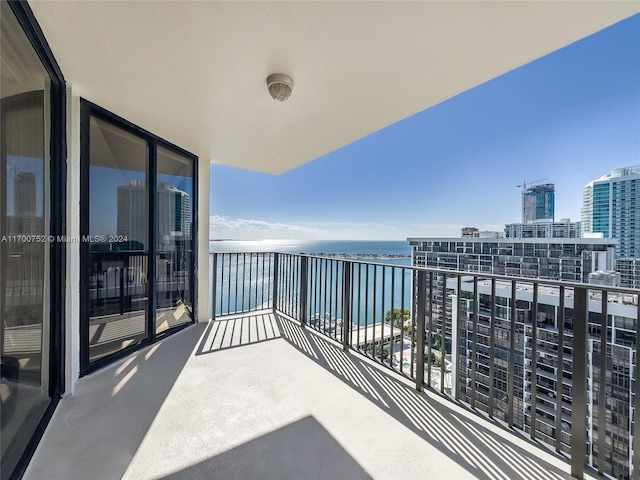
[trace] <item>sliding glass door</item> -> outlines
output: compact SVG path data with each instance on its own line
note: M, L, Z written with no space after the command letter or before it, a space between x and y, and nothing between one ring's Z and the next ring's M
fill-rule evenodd
M169 333L193 321L194 263L194 195L195 157L83 99L81 103L82 188L82 300L81 304L82 326L81 362L83 375L154 340L159 335Z
M149 265L149 148L146 141L104 120L91 116L89 129L88 238L84 239L89 251L89 302L88 307L89 361L93 362L141 342L149 338L147 327Z
M0 336L1 371L0 380L1 459L0 476L3 480L21 474L35 446L34 440L43 429L59 398L62 354L60 348L61 312L61 296L64 274L63 250L52 239L52 233L57 233L64 210L63 192L55 180L64 176L63 159L59 148L64 129L62 116L53 109L64 104L62 75L56 76L43 64L44 46L34 41L35 27L24 4L12 4L2 1L0 5L1 58L0 79ZM52 198L58 199L62 212L52 212Z

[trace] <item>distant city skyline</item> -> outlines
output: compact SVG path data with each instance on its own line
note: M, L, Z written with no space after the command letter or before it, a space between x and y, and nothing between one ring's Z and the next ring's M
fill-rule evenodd
M215 165L211 168L211 238L254 239L361 239L398 240L410 237L459 237L461 227L472 226L484 230L503 230L506 223L520 222L522 191L517 185L539 179L555 184L555 218L580 221L583 189L589 182L617 168L640 164L640 15L636 15L613 26L377 132L283 175L275 176Z

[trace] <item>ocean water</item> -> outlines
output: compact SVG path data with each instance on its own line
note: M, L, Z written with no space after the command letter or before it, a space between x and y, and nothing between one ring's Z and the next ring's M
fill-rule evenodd
M237 240L210 241L210 252L222 253L237 252L276 252L298 254L330 255L351 256L361 258L383 258L387 260L405 260L401 262L391 262L395 264L410 265L410 247L408 241L333 241L299 240L255 240L251 241ZM400 258L388 258L390 257L402 257Z
M388 267L376 267L363 265L354 268L353 277L354 293L353 317L354 323L370 324L382 322L385 312L392 308L410 308L411 270L402 268L410 265L410 247L407 241L302 241L278 240L243 241L223 240L210 242L210 252L221 253L241 253L272 252L334 256L338 259L353 259L369 263L388 265ZM311 315L328 315L331 319L340 318L342 314L340 303L328 301L321 295L315 296L315 290L310 292L309 303ZM324 284L332 291L340 291L338 279L342 276L341 268L334 273L323 270L326 264L314 264L310 267L310 277ZM245 267L244 262L256 262L257 269L257 260L228 257L226 261L230 263L225 267L227 282L231 280L235 287L237 274L241 277ZM237 296L234 289L224 290L219 285L218 300L216 307L217 314L221 313L222 306L233 302ZM246 298L262 299L262 282L257 283L254 275L254 285L248 288ZM222 266L218 264L219 278L222 279ZM243 308L249 307L248 301L244 302ZM327 277L331 280L326 284Z

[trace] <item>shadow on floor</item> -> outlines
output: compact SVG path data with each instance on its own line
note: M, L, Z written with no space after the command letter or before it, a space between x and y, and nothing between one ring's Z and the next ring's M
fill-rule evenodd
M24 479L70 480L94 478L107 479L118 479L122 477L168 395L195 348L200 344L206 324L200 323L189 327L179 334L168 337L80 380L73 395L62 399L26 472Z
M213 457L162 478L169 480L201 480L238 478L249 479L304 479L302 478L365 480L372 478L313 417L309 416Z
M274 316L270 310L263 313L259 312L236 317L229 317L220 319L210 322L195 355L201 355L238 347L277 339L281 337L281 333Z
M507 438L512 434L507 431L496 433L482 425L482 420L476 421L470 412L458 412L445 403L445 399L433 398L418 392L395 374L351 351L345 353L340 345L307 328L302 330L298 323L276 314L275 319L283 338L295 348L372 402L385 412L414 432L478 478L489 480L513 480L518 479L535 480L570 479L570 475L544 460L539 454L541 447L532 443L524 448Z

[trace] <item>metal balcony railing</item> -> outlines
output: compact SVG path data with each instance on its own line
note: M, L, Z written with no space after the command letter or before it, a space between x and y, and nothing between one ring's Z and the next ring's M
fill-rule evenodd
M211 253L212 281L212 318L269 309L300 322L301 328L311 328L341 343L344 349L356 351L414 381L418 390L429 389L519 433L570 458L572 476L582 479L586 468L612 478L639 478L640 449L634 449L634 440L640 429L640 422L634 422L634 413L640 406L640 384L637 380L636 349L640 311L640 291L615 287L383 264L315 256L275 253Z

